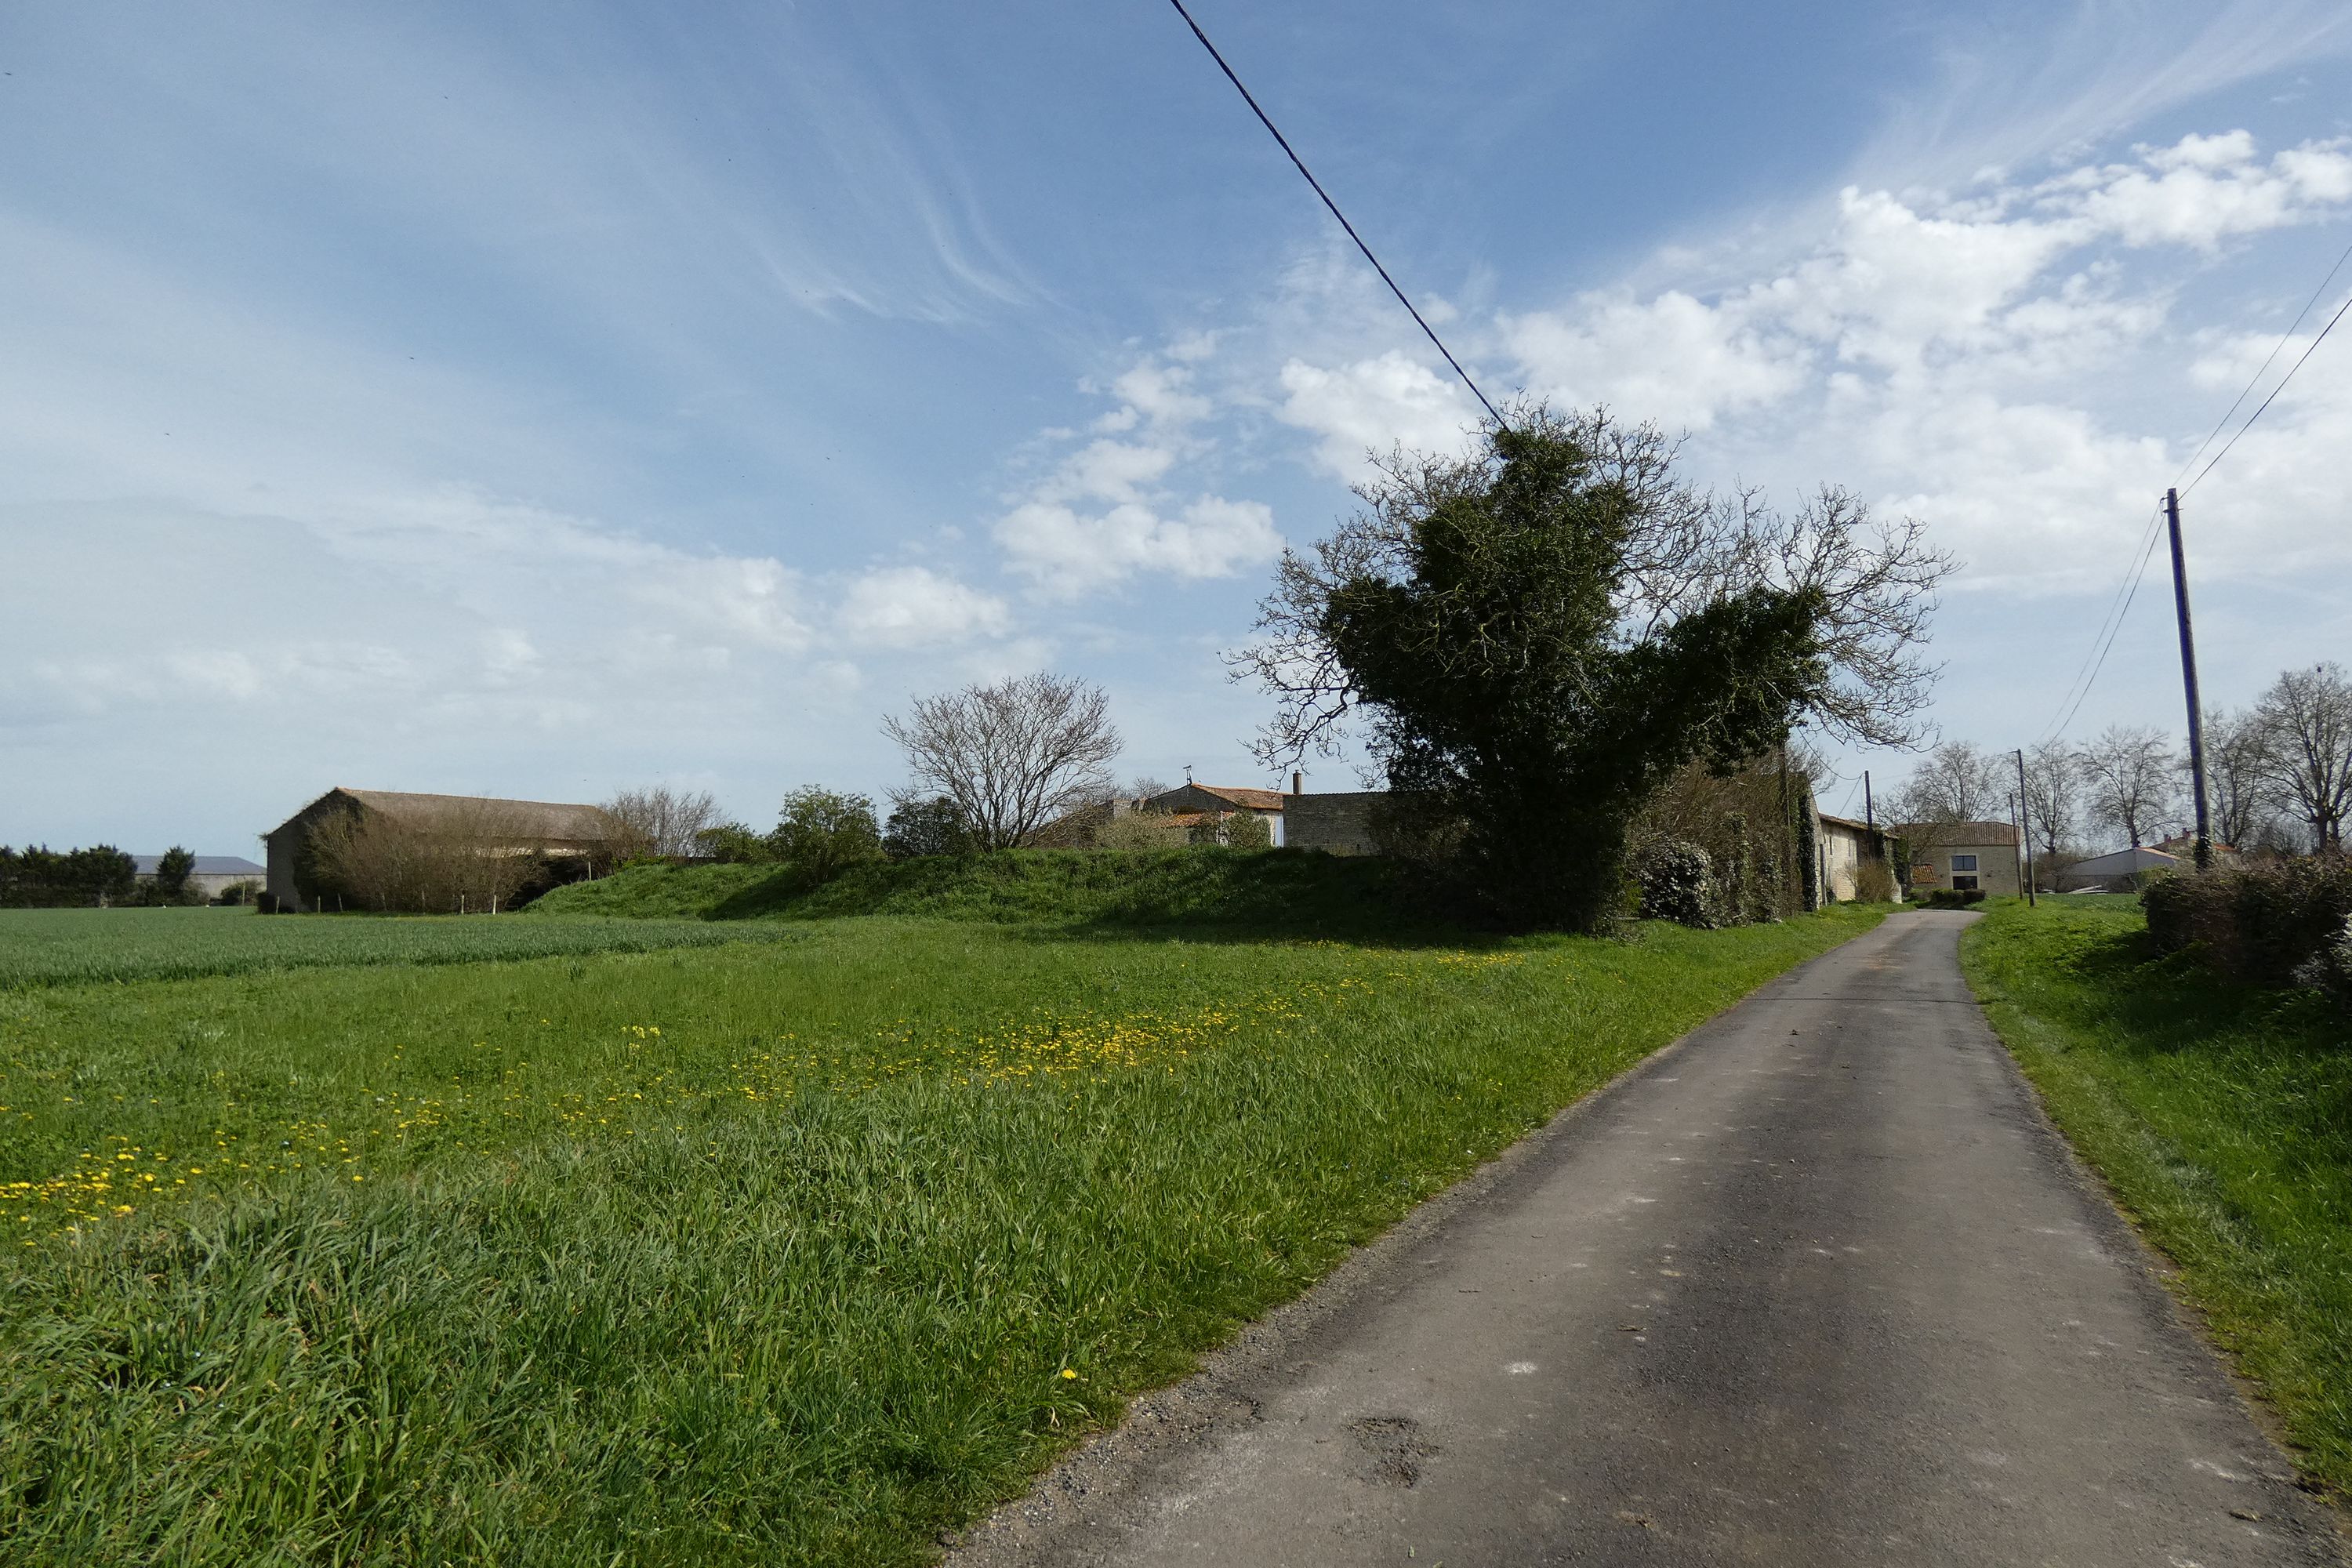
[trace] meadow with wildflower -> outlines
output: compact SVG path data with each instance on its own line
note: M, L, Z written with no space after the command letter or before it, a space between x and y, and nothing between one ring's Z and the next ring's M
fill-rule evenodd
M1775 973L1867 927L1876 911L1847 909L1779 925L1711 932L1645 925L1629 941L1342 942L1066 933L1013 925L877 917L796 923L797 941L435 965L391 964L0 990L0 1536L11 1563L898 1563L923 1561L937 1535L1012 1491L1055 1453L1407 1211L1559 1109Z

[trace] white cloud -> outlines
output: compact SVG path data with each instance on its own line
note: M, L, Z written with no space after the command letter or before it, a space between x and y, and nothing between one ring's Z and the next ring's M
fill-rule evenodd
M2251 133L2239 131L2214 136L2188 135L2171 148L2139 148L2140 163L2081 171L2046 187L2045 204L2074 215L2091 233L2115 236L2129 246L2176 244L2210 251L2227 238L2305 221L2322 209L2352 197L2352 159L2343 141L2305 143L2261 163Z
M835 618L838 628L851 641L862 646L905 648L965 642L979 637L1001 637L1010 629L1010 614L1003 600L919 566L900 566L872 571L852 581Z
M1280 382L1286 395L1278 417L1321 437L1317 455L1325 468L1351 480L1363 472L1367 454L1400 443L1417 449L1448 450L1461 446L1478 422L1478 411L1456 379L1436 373L1400 351L1331 369L1292 359L1281 366Z
M1041 596L1066 600L1112 587L1141 574L1159 574L1190 581L1227 576L1277 555L1283 544L1266 505L1196 489L1188 497L1172 488L1171 478L1181 466L1211 457L1216 445L1192 429L1216 412L1216 402L1195 386L1197 369L1213 352L1215 339L1208 334L1192 334L1165 354L1147 355L1109 383L1118 406L1093 423L1098 437L1063 457L1018 496L992 531L1011 569L1027 578ZM1048 431L1044 439L1067 438L1067 431Z

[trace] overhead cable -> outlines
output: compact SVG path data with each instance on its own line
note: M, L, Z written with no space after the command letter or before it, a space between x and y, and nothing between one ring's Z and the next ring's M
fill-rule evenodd
M1171 0L1171 5L1255 115L1418 325L1499 426L1507 423L1381 263L1239 78L1181 0Z

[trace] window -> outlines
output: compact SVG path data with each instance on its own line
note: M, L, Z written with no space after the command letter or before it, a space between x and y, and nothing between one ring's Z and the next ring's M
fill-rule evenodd
M1955 873L1951 879L1951 885L1956 891L1975 890L1979 886L1979 879L1975 874Z
M1972 853L1967 854L1956 853L1950 857L1951 868L1955 873L1963 872L1973 873L1979 871L1978 856Z

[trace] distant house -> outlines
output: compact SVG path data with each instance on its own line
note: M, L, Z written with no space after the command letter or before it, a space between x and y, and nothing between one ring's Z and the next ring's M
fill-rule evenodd
M2021 894L2021 851L2017 828L2011 823L1992 820L1898 825L1892 830L1908 844L1911 862L1905 881L1915 895L1943 889L1958 891L1979 890L1993 896Z
M1817 814L1821 884L1829 899L1837 901L1855 901L1861 896L1860 877L1863 865L1888 855L1889 830L1878 829L1867 823L1825 814ZM1896 877L1895 895L1899 901L1902 895L1901 879Z
M2147 872L2175 869L2184 863L2180 858L2156 848L2137 847L2071 863L2058 876L2058 889L2063 892L2127 890L2131 879Z
M1187 815L1219 814L1244 811L1266 820L1271 843L1278 847L1286 842L1284 833L1285 804L1288 798L1281 791L1242 786L1211 786L1190 783L1138 802L1142 809Z
M216 900L229 888L242 882L260 882L266 875L265 868L240 856L194 856L193 868L187 879L187 887L208 900ZM143 883L154 881L162 856L133 856L136 879Z
M326 792L264 837L268 847L267 890L284 910L301 910L310 907L311 871L310 853L312 836L324 823L339 816L380 818L430 838L470 840L479 853L593 857L604 850L613 837L614 823L595 805L341 788Z

